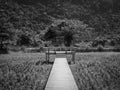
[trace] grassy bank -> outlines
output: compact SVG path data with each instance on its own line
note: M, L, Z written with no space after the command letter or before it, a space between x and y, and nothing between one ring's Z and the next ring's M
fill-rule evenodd
M120 88L120 54L118 53L111 53L113 52L109 53L109 52L107 53L103 52L105 53L81 53L80 55L80 53L76 55L76 63L75 65L71 65L71 69L75 78L76 82L78 86L79 90L119 90Z
M42 62L45 62L45 54L39 53L28 53L30 54L26 53L27 54L21 53L14 53L12 54L0 55L0 90L44 90L51 68L53 66L49 64L49 65Z

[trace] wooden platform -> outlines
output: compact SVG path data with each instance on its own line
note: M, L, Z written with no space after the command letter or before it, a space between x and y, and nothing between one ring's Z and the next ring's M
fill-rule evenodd
M73 76L70 69L66 58L56 58L54 63L53 66L52 70L48 79L48 82L47 82L45 90L78 90L78 88L76 84Z

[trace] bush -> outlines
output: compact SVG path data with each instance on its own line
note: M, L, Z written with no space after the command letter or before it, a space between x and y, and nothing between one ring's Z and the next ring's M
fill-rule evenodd
M8 49L6 48L0 48L0 54L8 54Z
M113 48L113 51L118 52L120 52L120 47L117 47L117 46Z
M26 35L21 35L18 41L17 42L18 45L22 45L29 46L30 44L30 38Z
M99 52L104 51L104 49L102 45L99 45L97 48L97 49Z
M73 38L73 32L71 31L66 31L65 34L64 38L65 46L70 46L72 44Z
M19 46L9 46L8 49L9 51L18 52L22 50L23 52L23 48Z

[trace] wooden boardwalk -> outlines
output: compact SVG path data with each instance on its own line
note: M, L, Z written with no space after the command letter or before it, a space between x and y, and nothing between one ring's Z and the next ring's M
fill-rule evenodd
M78 90L78 88L76 84L73 76L70 69L66 58L56 58L53 66L52 70L48 79L48 81L46 85L45 90Z

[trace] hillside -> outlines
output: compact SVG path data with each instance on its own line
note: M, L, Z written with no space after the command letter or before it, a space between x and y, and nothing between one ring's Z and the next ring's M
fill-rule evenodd
M22 0L1 0L0 3L0 32L8 34L9 38L10 39L7 39L11 45L18 45L37 46L42 45L46 42L44 38L44 35L47 30L53 24L57 27L56 21L61 22L61 20L68 24L67 28L69 29L67 30L72 30L78 34L74 34L77 35L75 39L80 39L76 41L92 40L92 41L99 37L103 39L111 40L116 43L117 41L117 45L120 40L120 1L118 0L90 0L56 0L28 0L29 1ZM76 25L71 26L70 22L72 22Z

